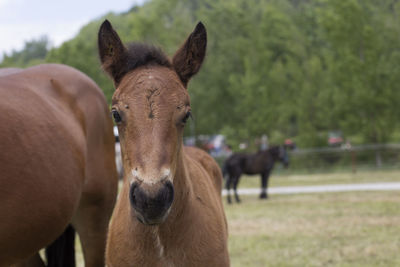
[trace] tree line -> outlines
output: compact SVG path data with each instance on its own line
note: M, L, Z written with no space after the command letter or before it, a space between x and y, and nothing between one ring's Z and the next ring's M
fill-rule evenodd
M101 70L97 54L97 31L102 21L107 18L117 30L124 42L141 41L158 45L171 57L199 20L204 23L208 32L208 49L206 61L200 72L189 85L194 120L187 130L188 135L223 133L235 150L237 143L267 134L271 142L280 143L287 138L292 138L300 147L327 146L327 136L330 131L342 131L344 138L356 144L398 142L400 136L399 119L400 81L400 4L398 0L235 0L150 0L139 6L135 6L123 14L108 14L91 22L82 28L77 36L58 47L49 49L43 54L43 43L47 42L46 37L26 43L25 49L5 56L0 66L24 67L42 62L58 62L78 68L96 81L110 101L114 86ZM31 47L37 43L37 51Z

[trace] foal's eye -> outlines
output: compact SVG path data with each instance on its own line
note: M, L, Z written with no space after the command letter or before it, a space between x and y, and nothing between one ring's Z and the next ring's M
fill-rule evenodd
M111 112L114 120L116 124L117 123L118 123L122 121L121 117L117 110L115 109L114 108Z
M191 112L189 110L189 113L188 111L182 120L183 123L186 123L187 121L191 116Z

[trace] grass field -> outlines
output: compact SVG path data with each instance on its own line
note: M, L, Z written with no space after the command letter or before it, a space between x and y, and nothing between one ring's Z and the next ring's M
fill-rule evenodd
M394 192L356 192L300 195L272 195L270 199L266 201L258 200L257 196L242 196L243 203L229 206L225 205L229 228L229 247L232 267L252 266L400 266L400 191ZM400 171L374 171L370 172L300 175L271 175L270 186L285 186L375 182L400 181ZM252 187L259 187L259 177L243 177L239 188ZM77 255L78 266L83 266L81 253L78 248Z
M229 246L232 266L400 266L400 192L358 192L356 193L339 193L304 195L274 195L269 201L259 201L256 196L244 196L242 204L238 205L226 206L230 234L229 241Z

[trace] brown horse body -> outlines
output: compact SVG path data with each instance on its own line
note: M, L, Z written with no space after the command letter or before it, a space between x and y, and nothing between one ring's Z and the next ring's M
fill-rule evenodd
M17 73L21 71L22 71L22 69L16 68L1 68L0 71L0 77L2 76L6 76L12 74Z
M85 75L67 66L48 64L17 71L0 77L0 120L1 124L0 137L0 266L42 264L37 252L57 239L64 231L68 225L72 225L78 233L81 240L86 266L104 266L104 254L108 222L114 205L117 189L117 178L114 159L114 139L107 106L104 96L96 84Z
M124 180L121 194L117 202L109 232L106 255L107 265L111 267L138 266L229 266L227 246L227 225L221 198L222 174L217 164L208 154L195 148L184 148L182 142L184 125L190 116L190 102L186 87L189 80L199 69L205 53L206 35L204 26L200 23L182 47L176 54L171 63L158 49L140 44L133 45L128 49L123 46L117 34L107 20L99 30L99 51L103 67L112 77L117 88L114 94L112 111L119 130L124 167Z

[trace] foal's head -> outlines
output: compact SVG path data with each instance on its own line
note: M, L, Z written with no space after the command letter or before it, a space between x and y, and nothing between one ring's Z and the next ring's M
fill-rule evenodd
M119 130L125 176L131 184L129 194L131 205L138 220L145 224L157 224L163 222L169 213L174 197L174 178L177 172L180 156L184 126L191 113L189 96L186 89L188 82L192 76L198 72L205 56L206 44L206 30L202 23L199 23L180 49L176 53L171 62L159 49L143 44L131 44L128 48L123 45L118 35L107 20L101 26L98 36L99 53L103 68L112 77L116 90L112 99L112 114Z

